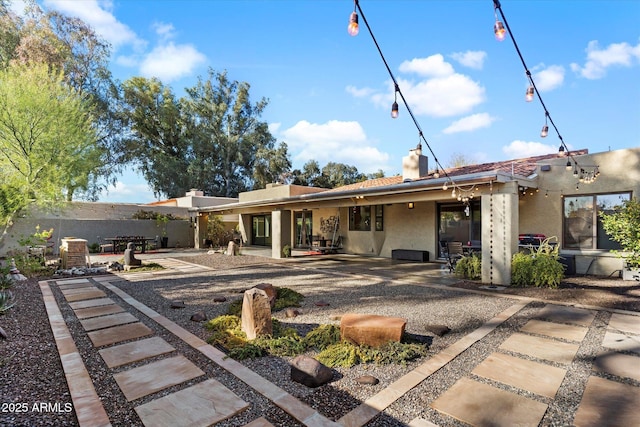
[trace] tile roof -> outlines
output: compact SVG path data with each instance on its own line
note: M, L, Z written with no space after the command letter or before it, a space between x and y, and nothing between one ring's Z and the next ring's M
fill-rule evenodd
M446 173L451 177L490 172L502 172L523 177L528 177L535 173L537 167L537 163L548 160L561 158L565 156L555 153L549 154L517 159L464 166L446 169ZM363 189L388 186L401 184L404 178L400 175L378 178L347 185L328 190L322 193L331 192L354 191L359 189ZM588 149L571 151L572 156L588 154ZM428 176L418 179L423 181L434 179L432 171ZM445 175L441 173L441 178Z

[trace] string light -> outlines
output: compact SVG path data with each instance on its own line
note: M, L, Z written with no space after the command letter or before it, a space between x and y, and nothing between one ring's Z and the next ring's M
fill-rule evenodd
M540 135L543 139L544 138L548 136L548 128L549 130L547 119L548 116L545 112L545 123L542 128Z
M542 129L540 136L544 138L548 133L548 123L550 123L557 135L560 141L559 154L566 154L573 162L576 167L579 167L577 160L573 156L563 139L544 102L537 88L518 45L508 23L501 6L500 0L493 0L494 8L494 15L497 23L494 26L494 31L496 34L496 38L498 38L498 23L502 24L504 22L504 34L508 33L529 79L530 85L527 91L526 99L529 100L530 92L532 89L531 98L532 100L536 93L545 113L545 124ZM498 12L500 13L501 21L498 18ZM596 172L594 168L594 177Z
M353 36L357 36L359 32L358 15L356 11L357 3L357 1L358 0L354 1L354 10L351 14L349 19L348 30L349 35Z
M399 107L397 101L397 93L399 92L399 88L397 84L395 85L394 98L394 103L392 104L391 113L391 117L394 118L394 119L398 117L399 113Z
M504 40L506 36L506 30L503 23L498 19L497 12L497 5L496 7L494 3L494 12L495 20L494 29L494 33L496 40L500 41L504 41Z
M527 89L525 97L525 99L528 103L529 102L533 101L535 92L534 89L533 85L530 85Z

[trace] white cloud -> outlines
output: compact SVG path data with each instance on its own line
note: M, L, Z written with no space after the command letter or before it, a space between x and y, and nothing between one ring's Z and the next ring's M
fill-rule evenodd
M157 35L164 41L171 39L175 36L175 29L173 25L169 23L157 22L152 25L152 26Z
M411 109L415 114L436 117L448 117L467 113L485 100L485 89L467 76L456 73L445 77L441 77L425 80L415 83L405 80L399 81L399 85Z
M273 134L277 133L281 127L281 123L277 122L272 123L268 124L268 128L270 133Z
M354 86L350 85L345 88L346 92L350 94L355 97L359 98L371 96L375 91L374 89L370 88L357 88Z
M614 43L601 50L599 46L598 41L593 40L589 42L586 50L587 54L587 60L583 68L577 63L571 63L571 69L583 77L590 79L598 79L605 76L607 68L614 66L619 66L630 67L640 60L640 42L636 46L632 46L625 42L621 43Z
M165 45L157 46L148 54L145 57L140 65L140 72L147 77L157 77L164 82L168 82L192 73L194 68L205 61L206 57L190 44L176 45L171 41Z
M47 7L54 9L69 16L77 17L92 27L96 32L110 43L116 50L123 45L143 46L145 42L139 39L137 35L126 25L117 20L111 11L112 3L95 0L86 0L82 1L72 0L45 0L43 4Z
M305 120L301 120L290 128L283 130L280 134L281 138L286 142L292 153L294 162L303 164L310 160L316 160L321 166L329 162L336 162L356 166L360 172L371 173L381 169L389 169L388 165L389 155L378 150L367 137L363 129L359 123L354 121L342 121L332 120L323 124L311 123Z
M558 151L558 146L552 145L548 145L538 142L530 142L515 140L503 148L503 152L511 158L521 158L549 154L553 153Z
M148 184L140 182L140 178L134 178L127 176L122 176L120 180L125 180L128 182L120 181L116 182L116 184L108 187L106 192L100 197L100 201L104 202L125 203L148 203L156 200L154 195Z
M537 89L543 92L553 90L561 86L564 81L564 77L565 73L564 67L556 65L552 65L545 68L540 71L534 71L532 78L534 79Z
M457 52L450 55L451 57L462 65L470 68L475 69L481 70L487 55L485 51L468 51L464 52Z
M470 116L465 117L454 122L449 126L443 130L443 133L448 134L463 132L469 132L477 129L489 127L496 119L487 113L480 113L478 114L474 114Z
M441 54L436 54L425 58L415 58L410 61L405 61L400 64L399 70L404 73L415 73L421 76L428 77L445 77L455 73L452 65L446 62Z

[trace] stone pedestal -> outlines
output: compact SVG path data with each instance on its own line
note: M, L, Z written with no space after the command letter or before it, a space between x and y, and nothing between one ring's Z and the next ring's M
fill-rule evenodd
M61 242L60 252L62 260L62 265L64 269L75 267L85 267L91 263L88 261L89 253L87 245L87 240L75 238L63 238Z
M341 339L360 345L367 345L373 347L378 347L390 341L400 342L402 338L406 326L407 320L403 318L364 314L349 313L342 316L340 325Z
M272 326L271 307L267 293L263 290L253 288L245 291L242 308L241 321L241 327L243 332L247 335L247 339L252 340L259 336L267 335L271 335L273 331Z

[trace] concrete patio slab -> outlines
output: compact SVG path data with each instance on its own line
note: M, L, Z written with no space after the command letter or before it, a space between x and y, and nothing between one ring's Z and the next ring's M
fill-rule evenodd
M167 353L176 349L160 337L149 338L115 346L100 350L99 353L109 368L120 366L131 363L151 357Z
M263 417L261 417L245 425L244 427L273 427L273 424L272 424Z
M466 378L462 378L431 404L433 408L460 421L476 426L506 427L521 426L538 426L547 409L547 405L543 403L485 384Z
M633 379L640 382L640 357L616 352L601 352L596 358L594 364L594 369L601 372L605 372L620 377Z
M420 418L415 418L409 423L409 427L438 427L437 425L427 420Z
M74 279L69 279L59 280L55 282L59 285L79 284L83 284L90 283L90 281L86 278L76 278Z
M571 325L532 319L520 329L523 332L531 333L540 335L544 335L553 338L557 338L572 341L582 341L588 332L588 328L583 326Z
M497 353L493 353L472 371L473 374L487 378L550 398L554 398L566 374L566 370L536 362L522 359L505 354Z
M615 329L619 331L640 335L640 316L626 315L617 313L613 313L611 317L609 323L609 327Z
M501 344L499 348L505 350L534 357L540 359L552 361L566 364L571 363L578 350L580 345L561 342L556 340L547 338L532 336L520 333L514 333Z
M145 426L160 427L186 426L197 427L206 427L230 417L248 408L249 404L241 399L229 389L213 378L203 382L139 406L135 409Z
M75 314L78 319L86 319L94 317L103 316L109 314L113 314L123 312L124 310L121 306L114 304L101 306L78 309L74 310Z
M129 323L137 322L138 318L131 314L126 312L125 312L108 315L81 320L80 322L86 331L92 331L96 330Z
M141 323L132 323L130 324L122 325L96 331L89 332L88 335L95 347L99 347L116 343L128 340L142 337L147 335L151 335L153 331L145 325Z
M626 351L635 353L640 354L640 336L629 335L608 331L605 334L602 345L605 347L619 351Z
M541 309L536 318L543 319L548 319L548 320L560 323L570 323L588 327L595 318L595 312L581 308L571 307L548 304L543 308Z
M139 398L203 375L205 373L185 357L181 355L154 362L115 374L114 378L128 401L132 401Z
M115 304L115 302L110 298L99 298L90 300L83 301L73 302L68 305L75 310L84 308L97 307L99 306Z
M591 376L588 381L573 423L576 427L606 427L635 426L640 425L640 388L594 376Z

